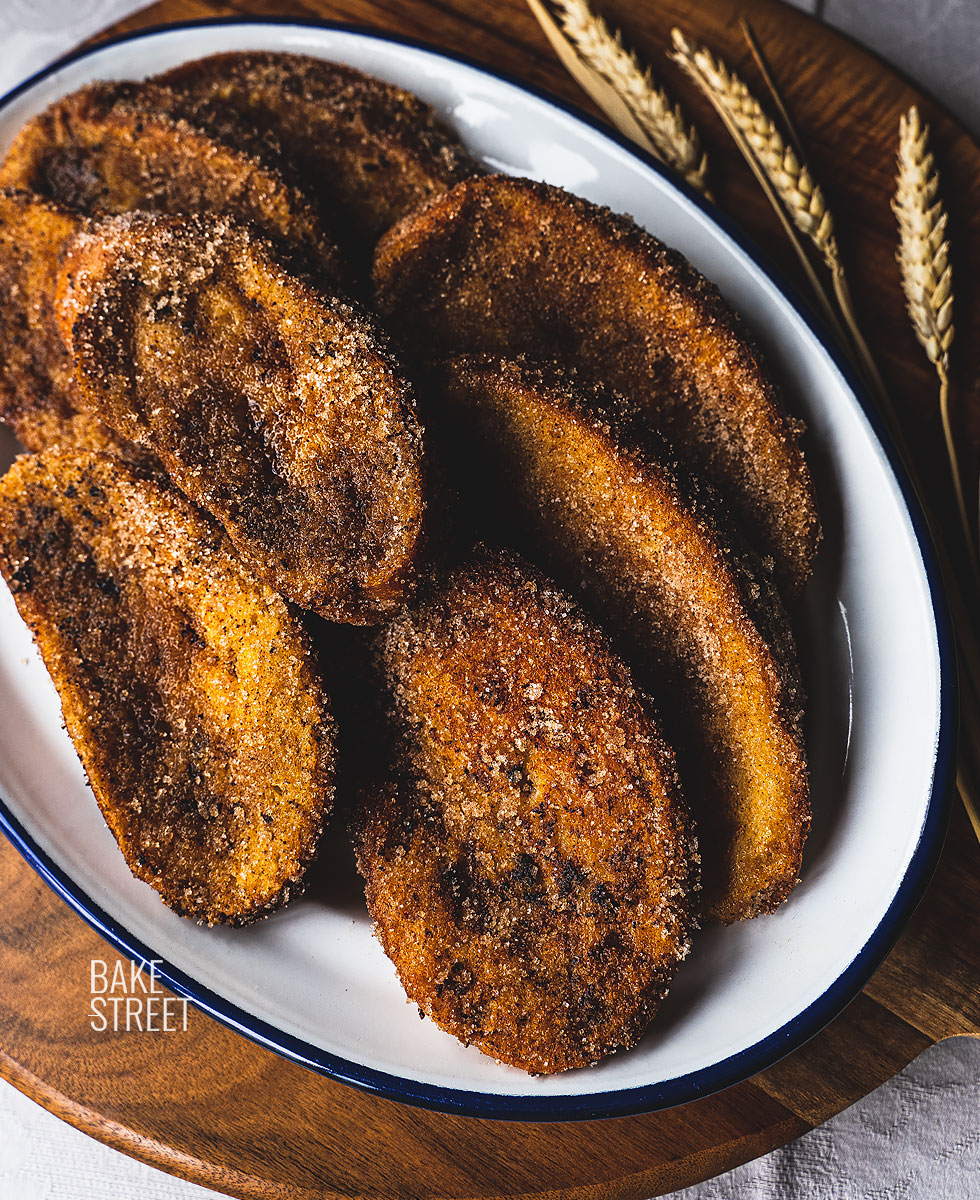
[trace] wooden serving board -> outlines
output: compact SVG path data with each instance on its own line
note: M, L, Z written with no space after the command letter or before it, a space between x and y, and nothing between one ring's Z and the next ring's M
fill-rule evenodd
M750 1081L678 1109L647 1116L576 1124L516 1124L441 1115L380 1100L293 1066L191 1009L186 1031L168 1034L95 1032L90 1026L90 960L115 958L105 943L49 891L5 841L0 844L0 1074L50 1110L104 1142L175 1174L242 1197L452 1198L515 1197L584 1198L648 1197L709 1177L793 1139L874 1089L934 1041L956 1034L980 1035L980 849L958 807L944 853L928 894L885 963L848 1010L806 1046ZM980 376L980 299L973 281L980 278L980 150L961 127L874 57L776 0L662 0L639 7L628 0L603 0L598 6L660 72L705 133L719 201L793 278L798 271L771 212L713 115L663 56L673 23L704 40L757 83L736 19L748 14L771 62L841 226L840 237L861 316L941 510L953 518L942 462L933 377L904 317L889 203L899 114L916 102L933 128L955 247L958 339L954 364L955 399L964 408ZM588 109L589 105L556 60L522 0L314 0L282 4L266 0L164 0L115 27L108 34L179 20L253 14L337 19L432 42L511 73ZM980 433L980 406L965 414L972 435Z

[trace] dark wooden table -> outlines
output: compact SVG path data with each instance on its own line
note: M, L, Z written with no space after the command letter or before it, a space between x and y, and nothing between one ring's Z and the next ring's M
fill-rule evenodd
M242 1197L544 1197L644 1197L681 1187L734 1166L794 1138L869 1092L937 1039L980 1032L980 849L958 808L939 868L925 899L887 960L848 1009L807 1045L754 1079L679 1109L647 1116L578 1124L511 1124L434 1114L370 1097L295 1067L192 1010L187 1033L165 1038L93 1032L88 1025L89 959L111 957L104 943L58 900L5 842L0 845L0 1073L50 1110L97 1138L166 1170ZM718 200L793 278L798 269L761 194L710 111L662 55L673 23L708 42L751 79L758 79L736 24L739 13L749 14L800 128L813 165L842 224L841 241L859 311L940 512L953 520L941 449L933 376L904 316L890 203L898 115L915 101L932 126L956 248L958 342L953 369L955 399L964 409L980 378L979 300L973 281L980 278L980 150L955 122L875 58L777 0L664 0L642 5L605 0L599 8L658 69L700 124L712 159ZM164 0L107 32L118 32L177 20L252 14L329 18L425 39L508 71L585 108L590 106L556 61L522 0L315 0L283 4L251 0ZM977 405L964 414L972 443L980 432Z

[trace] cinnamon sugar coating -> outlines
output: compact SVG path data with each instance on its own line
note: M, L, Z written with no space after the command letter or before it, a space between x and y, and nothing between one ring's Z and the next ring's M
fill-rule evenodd
M811 481L798 441L800 426L789 419L753 345L717 290L682 258L625 218L544 184L504 175L467 180L391 230L378 245L373 271L377 306L408 350L422 358L481 351L511 357L523 353L578 368L584 379L614 388L628 400L638 426L655 428L670 440L681 459L722 491L756 548L775 560L778 579L790 597L798 594L808 578L821 531Z
M60 696L64 720L105 818L133 874L156 889L175 912L208 923L246 924L298 894L333 799L333 724L307 635L277 594L249 577L222 532L172 489L137 476L109 455L53 452L18 459L0 482L0 569L35 639Z
M583 1066L637 1042L656 1012L702 914L728 922L775 910L797 882L810 815L796 650L773 578L790 600L806 585L821 532L800 438L745 331L712 284L630 220L538 182L486 174L418 97L347 67L300 55L242 51L189 62L147 82L92 83L27 123L0 166L0 330L0 415L40 457L20 459L0 484L0 569L37 639L98 802L132 870L178 912L207 922L248 923L298 894L334 798L334 726L309 639L289 601L341 625L320 627L322 650L357 679L337 692L344 790L358 801L351 828L376 932L412 1000L442 1028L504 1062L541 1074ZM429 404L428 480L413 393L382 332L340 293L364 294L358 273L373 258L376 302ZM469 550L479 530L528 555ZM428 582L413 600L420 562Z
M0 421L10 426L24 447L37 452L49 446L102 449L150 466L148 455L116 436L100 419L87 410L74 381L72 362L59 331L53 306L61 252L80 227L79 218L58 204L24 191L0 188Z
M347 288L353 283L350 268L303 191L282 175L275 152L265 147L246 123L227 118L220 128L189 119L194 112L178 93L150 83L94 83L67 95L27 122L14 140L0 167L0 185L31 190L86 215L117 214L139 209L167 214L215 213L227 215L258 230L273 241L298 269Z
M482 170L451 133L439 124L432 109L412 93L343 65L308 56L268 52L236 52L211 56L181 65L156 78L158 82L186 96L209 121L233 112L253 125L256 131L281 147L284 160L325 208L330 220L361 253L369 253L378 237L398 220L463 179Z
M371 322L341 299L316 291L278 265L267 243L222 217L172 218L132 214L105 220L78 234L65 255L59 304L64 335L73 352L78 384L90 407L118 434L156 453L176 486L221 522L237 549L259 576L290 600L329 619L370 623L399 605L410 585L423 508L421 446L412 393Z
M704 906L709 915L728 922L775 910L797 882L810 818L808 775L801 727L803 697L792 634L780 599L760 561L737 542L711 492L684 479L664 446L627 450L621 430L630 408L621 398L580 384L572 374L477 355L454 360L440 372L435 389L441 418L455 434L468 491L492 518L509 508L508 530L601 620L650 688L665 723L697 825L703 868Z
M424 600L395 619L383 637L382 660L391 700L395 773L364 797L354 841L378 938L396 966L408 996L443 1029L502 1061L541 1074L589 1064L640 1039L688 948L697 881L697 856L671 755L626 668L577 606L536 571L512 557L484 553L436 582Z

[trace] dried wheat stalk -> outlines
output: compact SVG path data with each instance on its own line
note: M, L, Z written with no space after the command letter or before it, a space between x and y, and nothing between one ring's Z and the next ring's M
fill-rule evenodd
M801 139L790 114L782 98L769 66L768 60L748 18L743 15L738 22L744 38L771 97L777 108L779 117L783 124L783 128L793 149L801 159L805 158Z
M900 237L898 256L908 311L917 337L938 375L941 420L960 521L975 586L980 579L980 572L968 520L958 456L949 411L949 352L954 338L952 274L946 237L947 216L938 197L939 179L929 147L929 128L922 125L915 105L900 119L897 184L892 206L898 221ZM963 736L957 779L957 788L978 840L980 836L980 777L968 756L967 746L978 759L977 745L980 740L980 661L973 632L973 613L965 603L952 564L947 560L943 565L959 643ZM941 560L947 558L942 539L937 540Z
M936 370L940 387L940 409L950 468L961 522L973 565L976 561L949 407L949 351L954 338L952 272L949 260L949 244L946 238L947 216L938 195L939 178L929 146L929 128L921 123L917 109L914 105L900 120L897 184L892 206L898 220L900 240L898 257L909 314L918 339Z
M696 128L686 122L679 105L673 104L665 91L655 80L650 70L641 66L635 54L624 47L620 33L612 31L602 17L594 14L584 0L555 0L555 6L564 33L585 62L611 85L629 108L660 158L680 172L687 182L707 195L707 156L702 152Z
M918 338L942 381L948 374L948 355L954 334L952 319L952 274L949 262L949 245L945 238L947 217L938 196L939 178L928 146L929 128L921 124L917 108L913 106L900 120L897 187L892 206L898 220L900 235L899 259L908 309Z
M742 80L704 46L696 46L677 28L672 30L674 49L673 57L710 100L762 184L789 235L833 331L841 336L841 327L823 287L812 268L793 227L809 239L829 269L839 310L849 331L865 377L897 428L887 391L859 325L837 245L833 219L822 192L808 168L785 141L778 128Z
M892 205L898 222L900 238L898 256L908 311L917 337L937 372L942 426L962 531L975 586L980 582L980 570L968 518L958 456L949 407L949 353L954 337L952 271L949 260L949 244L946 238L947 216L939 197L939 178L929 146L929 127L922 124L915 105L900 119L896 190ZM975 747L980 737L980 718L974 693L980 693L980 663L973 635L973 612L964 611L955 576L949 568L945 573L954 612L960 610L956 625L960 646L964 740ZM970 774L961 752L957 786L976 834L980 839L980 780Z
M780 132L741 79L706 48L693 45L677 28L672 33L675 50L671 57L690 75L717 108L721 105L741 132L776 191L796 227L810 239L831 269L838 256L833 221L820 188L815 183L808 169L785 142Z
M839 340L844 340L845 336L827 291L815 271L793 220L776 184L764 168L753 150L745 132L736 120L729 104L725 102L723 92L714 85L711 78L717 75L717 63L707 50L697 50L676 27L672 32L675 51L672 57L693 80L711 102L746 161L754 173L781 223L807 277L829 325ZM704 69L710 65L711 77Z

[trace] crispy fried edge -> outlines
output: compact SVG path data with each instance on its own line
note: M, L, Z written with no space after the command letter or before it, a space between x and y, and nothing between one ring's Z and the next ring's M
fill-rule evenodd
M32 592L22 593L16 583L13 563L0 526L0 571L12 592L21 616L30 629L60 698L65 726L75 747L101 811L133 875L154 888L168 906L179 915L208 924L248 925L303 894L306 873L315 859L325 823L334 803L335 731L329 701L319 676L309 635L276 594L269 592L266 601L279 608L284 628L295 637L297 649L312 665L306 681L321 719L311 738L317 749L316 771L323 791L323 805L297 851L302 875L284 880L279 891L249 911L233 914L207 908L185 908L178 894L161 887L161 877L141 873L117 834L113 816L117 808L111 777L92 737L87 703L76 695L72 671L62 668L67 644L61 644L42 606L36 604ZM157 482L141 478L118 459L96 452L66 452L55 449L40 455L21 455L0 481L0 513L13 494L16 503L31 496L31 473L65 473L68 485L93 472L103 490L119 492L121 485L150 497L160 509L173 511L187 524L189 540L212 540L216 531L182 496ZM256 590L267 590L247 578L230 545L226 545L227 567ZM90 493L87 501L96 508L100 500Z

